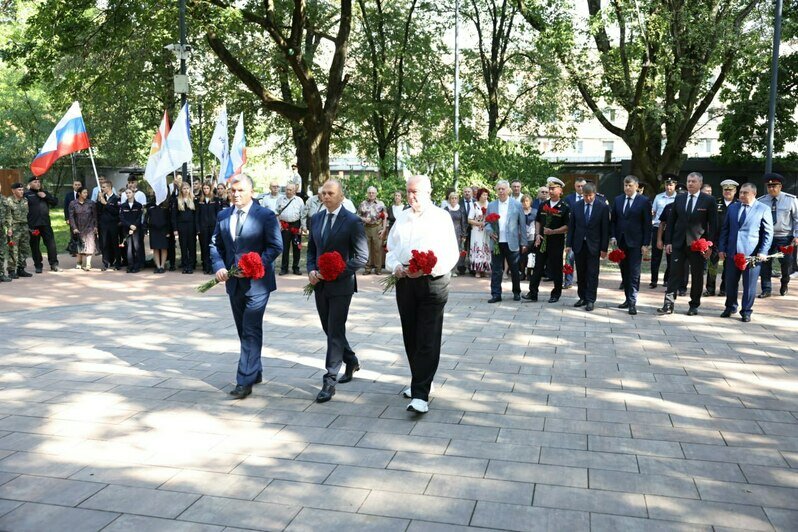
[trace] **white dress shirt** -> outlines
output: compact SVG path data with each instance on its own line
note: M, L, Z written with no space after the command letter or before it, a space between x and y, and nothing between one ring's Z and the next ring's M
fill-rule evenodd
M240 210L245 211L241 219L241 223L244 223L252 206L254 201L251 201L249 204L239 209L238 207L234 207L230 220L230 233L233 241L237 240L236 239L238 218L239 217L238 212Z
M509 208L510 198L505 201L497 201L498 207L498 213L500 217L498 221L499 231L499 242L507 243L507 221Z
M409 265L412 250L423 251L433 251L438 260L431 273L432 277L447 274L457 263L459 259L459 248L453 225L449 213L431 203L425 207L421 213L416 213L412 208L405 210L400 213L390 231L387 242L386 268L393 273L398 265Z
M267 207L276 213L277 207L277 203L282 196L283 195L278 193L276 196L273 196L269 193L262 197L261 201L261 205Z

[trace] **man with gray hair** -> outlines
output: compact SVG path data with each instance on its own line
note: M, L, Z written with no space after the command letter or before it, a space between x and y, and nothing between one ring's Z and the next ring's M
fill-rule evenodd
M270 294L276 287L272 263L282 251L282 240L277 219L273 211L253 201L253 181L246 173L232 177L230 184L234 199L234 206L223 210L219 213L210 245L210 254L216 279L225 284L240 342L240 353L235 387L229 394L236 399L242 399L251 394L253 385L262 382L261 352L263 341L263 318ZM249 279L230 275L229 271L243 255L250 252L258 253L266 271L262 279Z
M369 252L369 257L365 266L364 275L370 274L373 270L375 274L380 275L383 261L382 257L383 245L382 246L384 232L387 225L387 214L385 206L383 202L377 199L377 188L371 185L367 190L367 198L359 205L358 214L364 226Z
M487 208L487 215L498 214L499 218L497 223L490 223L485 226L485 231L489 238L493 249L491 265L491 297L487 302L494 303L502 301L502 279L503 267L506 261L509 266L512 283L513 300L521 301L521 294L519 264L520 254L526 251L526 225L524 213L521 204L510 196L510 184L505 180L501 180L496 183L497 200L490 202Z

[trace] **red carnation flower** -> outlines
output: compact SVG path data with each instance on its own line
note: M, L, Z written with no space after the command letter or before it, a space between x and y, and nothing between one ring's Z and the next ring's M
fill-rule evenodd
M300 232L300 228L296 227L292 227L288 230L294 235L298 235Z
M746 256L742 253L737 253L734 257L734 264L740 271L744 271L748 265L748 261Z
M438 260L433 251L421 252L417 250L412 250L411 253L412 256L409 262L408 271L411 273L423 272L423 274L427 275L431 274L432 270L437 263Z
M460 253L460 257L465 257L467 254L468 253L464 250L461 250Z
M335 281L346 269L346 264L339 252L335 251L324 253L318 257L317 262L318 271L324 279L326 281Z
M794 249L795 249L793 245L789 245L787 246L781 246L779 247L779 251L783 253L786 256L791 256L793 253Z
M564 275L569 275L574 273L574 268L569 264L564 264L562 270Z
M384 211L380 211L377 217L377 218L381 220L386 218L386 213Z
M485 207L481 207L482 212L483 216L486 214L487 210L487 208Z
M14 247L16 245L14 241L8 241L7 244L10 247Z
M287 231L289 228L289 224L286 222L282 220L280 220L279 223L280 223L280 227L282 231Z
M615 263L619 263L624 260L626 256L624 251L620 249L615 249L609 253L608 257L610 261Z
M39 237L41 233L40 231L41 230L35 229L31 232L32 236Z
M239 259L238 266L239 271L237 276L250 279L261 279L265 274L265 269L260 255L255 252L250 252L245 254Z
M485 218L485 222L490 223L495 223L499 221L500 217L501 216L497 213L490 213L492 214L488 214Z
M690 247L691 251L702 253L706 253L713 245L713 242L707 240L703 238L700 238L692 243Z

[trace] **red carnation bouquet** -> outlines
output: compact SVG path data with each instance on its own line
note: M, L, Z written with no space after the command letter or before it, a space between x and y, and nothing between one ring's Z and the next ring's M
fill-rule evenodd
M484 221L490 224L497 239L493 240L493 254L497 255L500 253L498 239L499 233L500 231L498 223L500 219L500 215L497 213L490 213L485 217Z
M16 244L12 239L11 237L7 237L7 246L10 248L15 246Z
M346 270L346 263L338 251L332 251L324 253L318 257L317 262L318 271L324 281L330 282L337 280L340 275ZM314 292L316 285L309 283L303 287L303 293L309 298Z
M31 231L31 235L35 237L41 236L40 235L41 233L39 229L35 229Z
M380 211L377 217L377 219L382 220L386 218L386 214L384 211Z
M690 247L691 251L701 253L706 257L709 251L713 246L713 242L709 241L704 238L700 238L692 243Z
M741 271L743 271L747 268L748 264L748 260L746 256L742 253L738 253L734 255L734 263L737 268Z
M287 231L289 230L289 226L288 222L281 220L279 222L281 231Z
M574 269L571 265L567 263L563 265L563 269L562 270L564 275L570 275L574 273Z
M618 264L626 258L625 252L620 249L615 249L609 253L608 257L611 262Z
M785 255L783 256L790 256L793 254L794 250L795 249L793 245L790 245L786 246L779 246L779 251Z
M542 210L545 215L545 219L544 228L550 228L551 223L554 218L562 216L561 211L551 206L549 202L546 202L542 208ZM546 251L547 245L547 235L543 234L542 237L542 242L540 246L540 252L543 253Z
M761 257L759 256L746 256L742 253L735 254L734 259L734 264L740 271L744 271L748 265L752 267L759 263L773 259L783 258L786 255L782 252L778 252L771 255Z
M246 278L255 280L263 278L265 274L265 268L261 259L261 255L255 252L248 252L241 257L236 265L233 265L228 272L230 277ZM197 292L202 293L206 292L211 288L217 285L220 282L214 278L204 283L196 288Z
M424 252L416 250L411 250L411 258L406 268L409 273L413 274L421 272L425 275L430 275L434 267L437 263L437 258L432 250ZM383 293L393 289L396 285L399 279L392 274L380 282L383 289Z

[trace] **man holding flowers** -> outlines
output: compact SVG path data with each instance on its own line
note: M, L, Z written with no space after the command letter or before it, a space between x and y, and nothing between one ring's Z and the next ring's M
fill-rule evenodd
M360 364L346 337L346 322L353 293L357 291L356 271L365 265L370 255L363 225L358 216L341 207L344 197L341 183L335 180L327 180L321 189L320 196L323 207L311 220L307 256L308 279L313 288L317 310L327 341L325 368L327 372L323 378L323 386L316 399L317 403L329 401L335 393L336 382L345 383L352 380L354 372L360 370ZM338 372L343 362L346 366L344 376L338 379Z
M521 301L521 295L519 264L520 254L526 251L526 225L525 216L521 204L510 196L510 184L505 180L501 180L496 183L497 199L488 204L485 231L492 245L491 278L491 298L487 301L493 304L502 300L502 278L504 262L508 263L510 270L514 300Z
M251 177L243 173L231 177L230 183L235 205L220 211L210 245L210 253L216 280L220 282L225 282L241 346L235 389L229 393L236 399L242 399L251 394L253 384L262 382L261 352L263 339L262 324L266 306L271 292L277 289L272 264L283 249L282 238L277 217L273 211L252 200L253 184ZM249 253L259 254L265 273L261 278L249 278L230 274L229 270L239 264L239 259Z

